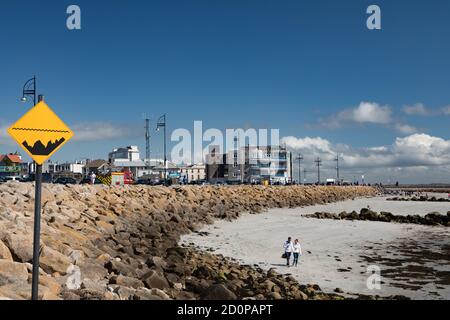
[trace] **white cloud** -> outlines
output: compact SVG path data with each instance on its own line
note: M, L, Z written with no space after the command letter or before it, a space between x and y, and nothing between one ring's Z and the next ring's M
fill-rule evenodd
M394 146L395 151L409 154L412 152L425 154L431 157L445 157L447 160L450 159L450 140L445 140L439 137L435 137L425 134L415 134L402 138L396 138Z
M388 124L392 122L391 116L393 112L389 106L382 106L377 103L371 102L361 102L357 107L343 110L337 114L321 120L320 123L321 126L329 128L338 128L346 124L353 124L351 123L362 124L368 123L375 124Z
M403 134L412 134L418 132L417 128L413 126L405 124L397 123L395 125L395 129L399 132Z
M387 152L389 149L385 146L377 146L379 147L374 147L366 148L367 151L378 152Z
M74 133L73 141L93 141L110 140L124 138L133 138L138 137L144 135L143 130L145 130L138 126L127 125L121 124L116 124L108 122L86 122L82 123L78 123L70 126Z
M386 124L391 122L391 111L390 107L386 106L381 106L376 103L365 102L361 102L359 106L351 111L351 116L350 120L360 123L373 123Z
M442 108L442 113L446 115L450 115L450 106L447 106Z
M375 182L393 180L409 181L411 183L450 182L450 141L422 133L396 138L391 145L360 148L353 148L347 145L333 144L329 141L320 137L312 138L304 138L286 137L281 140L291 150L304 156L304 165L311 172L315 172L313 160L317 157L321 157L324 161L323 166L324 176L335 177L335 164L333 160L337 153L340 156L343 176L349 176L365 174Z
M345 125L358 124L375 124L382 125L385 127L390 128L402 134L407 135L417 133L419 130L414 126L399 122L396 122L392 115L392 109L388 106L383 106L374 102L361 102L357 107L344 110L325 119L321 119L319 122L319 126L331 129L336 129ZM410 107L404 107L404 112L410 114L425 114L430 112L421 104L417 104Z
M426 108L422 103L417 103L417 104L410 106L406 106L403 108L403 112L408 115L420 115L424 116L432 114L431 113L431 111Z
M307 149L316 150L322 153L332 153L331 147L331 143L327 140L319 137L313 138L308 137L302 138L297 138L292 136L288 136L281 139L281 143L286 144L286 146L292 149L298 150Z
M450 115L450 106L446 106L439 109L433 109L425 107L423 104L419 103L412 106L405 106L403 109L404 113L408 115L430 116Z
M14 141L9 135L7 132L9 125L3 124L0 123L0 145L7 145L8 147L16 145Z

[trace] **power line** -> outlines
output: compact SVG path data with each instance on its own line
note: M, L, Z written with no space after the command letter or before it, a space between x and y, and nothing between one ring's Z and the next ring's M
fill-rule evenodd
M146 118L145 121L145 127L146 133L145 131L146 149L146 158L147 166L151 165L150 164L150 127L149 122L150 124L150 119Z
M339 164L339 156L337 155L336 154L336 158L333 160L336 161L336 168L337 178L337 182L341 181L340 180Z
M319 186L321 181L320 178L320 168L322 165L322 161L319 157L313 162L315 162L317 166L318 180L318 181Z
M299 184L302 184L301 175L301 161L304 159L302 155L300 153L296 158L296 160L298 160L299 176Z

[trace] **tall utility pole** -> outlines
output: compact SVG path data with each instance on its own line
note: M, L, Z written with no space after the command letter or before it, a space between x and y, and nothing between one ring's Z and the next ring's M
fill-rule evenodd
M296 158L296 160L298 160L299 176L299 184L302 184L301 175L301 161L304 159L302 155L300 153Z
M336 155L336 158L333 160L336 161L336 168L337 178L337 182L340 183L339 165L339 157L340 156Z
M150 124L150 119L146 118L145 121L145 127L146 131L145 135L146 145L146 164L148 168L150 165L150 129L149 122Z
M306 173L307 175L307 171L305 167L303 170L303 175L305 183L307 179Z
M157 124L157 131L159 131L161 127L164 128L164 132L163 130L164 136L164 176L165 182L164 180L164 185L167 185L167 163L166 144L166 114L164 114L158 119Z
M318 157L315 161L315 162L317 166L318 180L318 181L319 186L321 181L320 178L320 168L322 165L322 160Z

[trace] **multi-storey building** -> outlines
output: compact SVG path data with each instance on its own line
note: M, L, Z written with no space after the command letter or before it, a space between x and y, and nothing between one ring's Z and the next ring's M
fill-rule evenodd
M209 182L215 183L219 182L236 183L262 183L266 182L272 184L286 184L292 182L292 154L285 147L273 146L247 146L239 149L230 150L225 154L219 154L211 151L215 151L217 147L211 147L210 152L207 156L206 177Z
M206 165L202 163L198 163L200 164L191 165L180 167L180 179L181 179L186 183L206 180Z

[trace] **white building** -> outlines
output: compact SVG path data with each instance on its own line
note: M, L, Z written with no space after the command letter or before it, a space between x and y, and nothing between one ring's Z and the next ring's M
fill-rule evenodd
M77 174L83 174L85 163L84 161L80 161L61 163L48 160L42 165L42 169L43 173L50 174L60 174L64 173ZM28 173L35 173L35 163L31 161L28 165Z
M206 180L206 165L202 163L197 164L183 167L180 168L180 174L183 179L187 182L199 181Z
M68 163L56 164L55 167L55 172L58 173L62 172L69 173L79 174L83 174L83 169L85 165L83 162L72 162L74 163L66 162Z
M261 183L268 182L272 184L286 184L292 182L292 154L285 147L279 146L261 146L253 147L248 146L235 150L231 150L224 154L215 154L207 155L206 176L208 181L213 182L226 181L230 183Z
M113 171L119 171L123 172L128 171L132 173L134 179L138 179L138 178L152 173L152 170L150 169L152 162L155 166L157 162L154 158L150 160L150 166L143 160L140 159L140 154L139 150L137 146L130 146L122 148L117 148L110 152L108 158Z
M108 160L109 158L109 163L113 164L116 161L136 161L140 160L140 155L139 150L137 146L130 146L123 148L119 148L113 149L113 151L109 153Z
M292 155L285 147L277 146L265 146L261 147L246 147L246 161L248 165L246 172L246 180L249 182L268 181L271 183L278 183L285 184L291 182L292 178Z

